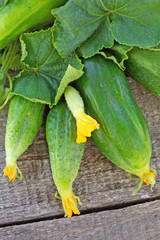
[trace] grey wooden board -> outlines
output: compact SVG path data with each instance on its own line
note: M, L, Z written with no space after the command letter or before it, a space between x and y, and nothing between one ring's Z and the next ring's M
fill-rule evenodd
M49 164L49 160L47 146L45 138L45 129L43 125L34 142L24 154L20 158L18 164L23 174L23 180L21 181L17 180L11 184L6 177L0 184L0 225L7 224L11 224L17 222L34 220L63 215L63 210L61 205L61 201L55 198L54 195L56 188L53 182ZM115 166L106 159L93 144L90 140L87 144L85 154L83 158L78 176L73 186L74 192L77 196L80 196L83 205L79 208L81 212L90 211L94 212L94 209L107 208L111 206L141 201L152 198L160 198L160 193L159 176L157 176L157 183L153 192L150 191L148 186L144 184L141 190L133 197L131 192L137 187L137 182L130 180L127 173ZM158 174L160 171L160 163L159 159L160 153L160 100L147 91L142 87L130 79L130 83L136 100L144 114L148 122L151 133L153 144L153 152L151 162L152 167L158 170ZM0 168L1 178L2 178L5 165L5 156L4 141L7 112L7 107L4 110L0 112Z
M0 229L0 239L3 240L70 240L160 240L160 201L155 201L150 203L141 204L134 206L117 210L102 211L102 212L83 215L69 219L56 219L48 221L43 221L34 223L8 227Z

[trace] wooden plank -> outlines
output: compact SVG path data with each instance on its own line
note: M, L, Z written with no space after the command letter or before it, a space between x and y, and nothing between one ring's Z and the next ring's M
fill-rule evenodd
M47 146L45 139L45 129L43 125L36 139L26 152L21 156L18 164L22 172L24 177L22 181L17 180L13 183L9 183L7 178L0 183L0 224L9 224L20 221L27 221L52 216L58 216L63 214L63 211L60 200L57 200L54 196L56 188L53 182L49 164L49 160ZM160 194L159 175L157 178L157 183L153 192L150 191L148 186L144 185L139 193L132 197L132 191L137 187L137 182L130 180L127 173L110 163L98 150L90 140L87 145L78 176L74 184L74 193L80 197L83 204L80 208L81 213L87 210L93 210L99 208L138 201L143 201L144 199L159 198ZM160 156L160 100L146 91L143 87L130 80L134 95L135 98L147 119L151 132L153 144L152 167L155 168L159 171L160 167L159 154ZM5 155L4 146L5 126L6 124L7 108L0 112L0 166L1 178L3 172Z
M69 219L57 219L15 226L12 226L0 229L0 240L14 240L12 239L20 240L60 240L116 240L141 240L156 240L160 239L160 201L154 201L154 202L142 204L130 207L117 210L104 211L102 212L83 215Z

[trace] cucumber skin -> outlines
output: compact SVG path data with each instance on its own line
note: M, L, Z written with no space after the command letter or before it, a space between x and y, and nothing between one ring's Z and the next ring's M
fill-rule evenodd
M26 151L28 147L33 141L43 121L44 109L45 105L38 103L34 103L19 96L14 96L10 102L8 116L6 128L5 142L6 156L6 162L12 161L16 161L19 156L25 151Z
M53 21L53 17L51 14L51 10L65 4L68 0L47 0L43 1L35 0L10 0L7 4L7 5L0 8L0 49L4 48L9 42L16 38L22 33L31 28L36 27L43 25L43 26Z
M60 193L67 190L72 190L72 183L75 179L77 175L80 164L84 151L84 144L76 144L76 122L66 104L62 102L56 106L51 109L49 114L47 118L46 127L46 135L49 151L50 158L50 162L53 178L59 192Z
M107 60L100 56L96 56L84 61L84 74L76 83L77 88L80 92L84 100L87 113L97 120L100 125L100 129L93 132L92 137L94 143L106 157L119 167L131 173L136 174L142 171L148 171L152 148L149 130L144 117L134 100L126 78L123 72L113 63L109 60Z
M142 49L135 47L129 52L128 53L128 59L125 63L126 69L127 74L133 78L147 89L157 96L158 97L160 97L160 50L152 50Z

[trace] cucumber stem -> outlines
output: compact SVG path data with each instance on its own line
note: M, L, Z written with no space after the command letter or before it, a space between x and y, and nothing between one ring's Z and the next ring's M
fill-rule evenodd
M146 184L151 184L151 191L154 191L152 189L156 182L154 179L147 175L145 175L144 178L148 180L149 183Z
M0 110L2 110L6 105L11 98L12 97L11 94L13 86L12 80L8 73L6 72L7 77L9 81L10 86L9 89L5 88L7 89L2 88L4 89L1 88L2 86L0 85L0 96L2 96L2 100L1 98L3 104L0 106ZM0 102L1 104L1 100Z
M2 61L1 63L2 65L5 60L9 46L5 48L2 56Z
M0 85L0 104L2 104L4 102L5 98L5 90L3 86L4 85Z
M21 170L17 167L17 171L18 171L17 177L19 180L22 180L23 177ZM19 175L18 174L19 174Z
M3 54L2 61L2 66L0 70L0 103L1 103L5 102L4 103L0 108L0 110L5 106L8 101L9 100L8 93L12 92L10 90L7 92L5 88L4 89L5 79L5 74L8 77L10 85L10 89L12 89L12 81L10 77L9 78L9 74L7 75L7 74L7 71L9 67L13 57L16 51L16 49L17 41L12 42L9 46L9 51L8 49L5 50ZM7 51L8 50L8 53L6 53ZM6 99L7 101L5 101Z
M137 189L136 189L133 191L132 196L134 196L136 192L137 193L141 187L143 183L143 178L140 178L140 179Z
M132 180L138 180L138 178L136 178L132 177L129 173L129 178Z
M55 196L56 198L61 200L61 198L62 197L58 196L58 192L56 190Z
M5 81L5 74L9 67L13 57L16 51L16 49L17 41L13 41L15 42L10 43L9 49L6 57L3 63L2 62L2 66L0 72L1 76L0 74L0 85L4 85Z
M154 173L156 177L157 174L157 171L155 169L151 168L150 167L150 171Z
M77 199L79 205L82 205L82 202L81 202L79 197L77 196L74 197Z

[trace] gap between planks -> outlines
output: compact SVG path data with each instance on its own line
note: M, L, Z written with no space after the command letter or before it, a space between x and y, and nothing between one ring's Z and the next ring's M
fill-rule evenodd
M160 196L156 196L158 197L154 197L147 199L141 199L127 203L123 203L119 204L111 205L107 207L94 208L87 210L85 210L81 211L80 215L82 216L85 215L89 215L93 213L98 213L106 211L117 210L118 210L122 209L127 208L138 205L142 205L146 203L157 201L160 203ZM64 215L60 214L61 215L53 216L55 215L51 216L38 218L36 218L32 220L27 220L14 222L8 223L0 224L0 228L4 228L7 227L23 225L28 224L36 223L46 221L51 221L59 219L63 219L64 217Z

